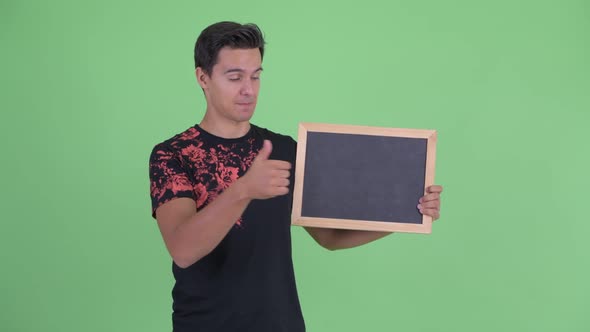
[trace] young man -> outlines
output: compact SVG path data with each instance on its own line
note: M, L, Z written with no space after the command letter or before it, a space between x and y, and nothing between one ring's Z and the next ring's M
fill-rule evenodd
M200 123L155 146L150 157L150 171L152 215L156 218L166 246L173 260L173 273L176 281L173 291L173 328L175 332L202 331L305 331L305 326L296 289L291 252L290 218L292 201L293 171L296 153L296 143L292 138L255 126L249 122L255 110L260 84L261 65L264 53L263 35L255 24L243 25L231 22L220 22L207 27L197 39L195 50L196 77L205 95L207 106L205 115ZM307 232L322 246L331 250L358 246L385 236L389 233L306 228ZM441 186L433 186L418 203L422 213L439 218Z

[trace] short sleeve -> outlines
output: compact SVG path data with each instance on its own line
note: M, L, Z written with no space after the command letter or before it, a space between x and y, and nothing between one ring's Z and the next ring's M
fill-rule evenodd
M194 189L187 172L179 155L170 149L161 144L154 147L150 156L149 165L150 191L152 210L152 217L155 217L155 212L158 207L167 202L175 198L186 197L195 199Z

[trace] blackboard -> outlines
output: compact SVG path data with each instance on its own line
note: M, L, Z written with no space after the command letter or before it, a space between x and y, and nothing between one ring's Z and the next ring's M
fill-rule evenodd
M436 131L423 129L407 129L325 124L302 123L299 127L292 224L302 226L399 232L430 233L432 221L430 217L422 215L417 208L419 198L423 196L427 187L433 184L436 142Z

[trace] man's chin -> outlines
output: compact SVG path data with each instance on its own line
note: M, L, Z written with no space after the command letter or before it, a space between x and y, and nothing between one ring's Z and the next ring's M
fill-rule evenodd
M255 110L238 110L236 113L236 115L240 122L248 121L253 117L254 111Z
M252 117L254 113L255 109L255 105L250 105L247 107L243 107L241 106L237 107L236 112L240 117L246 116L248 117Z

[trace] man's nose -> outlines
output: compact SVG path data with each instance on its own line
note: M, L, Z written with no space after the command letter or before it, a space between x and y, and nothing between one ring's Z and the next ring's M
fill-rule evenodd
M242 85L241 90L241 94L246 95L252 95L254 90L252 80L248 79L242 81L244 82Z

